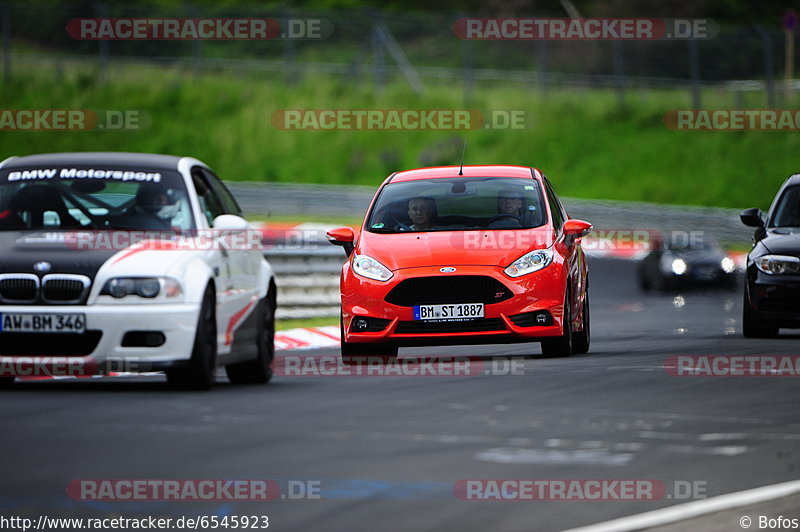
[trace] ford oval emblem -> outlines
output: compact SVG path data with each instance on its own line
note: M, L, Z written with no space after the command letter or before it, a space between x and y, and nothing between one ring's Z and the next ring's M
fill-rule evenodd
M51 271L52 267L51 263L44 261L38 261L33 266L34 271L41 273L47 273Z
M456 268L454 267L442 267L444 268L440 268L440 272L445 273L451 273L456 271Z

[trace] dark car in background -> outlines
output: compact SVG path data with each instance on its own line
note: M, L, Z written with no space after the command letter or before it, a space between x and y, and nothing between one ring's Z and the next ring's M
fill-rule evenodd
M745 337L758 338L776 336L781 328L800 328L800 173L788 178L779 190L766 216L757 208L747 209L740 214L743 224L757 228L753 239L754 245L747 258L746 280L744 289L743 332Z
M655 238L649 253L639 262L638 279L640 288L644 291L654 289L662 291L693 286L712 286L735 287L738 273L735 262L722 248L717 241L703 234L701 238Z

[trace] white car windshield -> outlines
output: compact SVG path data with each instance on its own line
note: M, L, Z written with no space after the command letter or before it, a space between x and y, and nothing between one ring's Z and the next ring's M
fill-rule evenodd
M99 170L93 169L14 168L0 172L0 230L50 229L101 229L172 231L191 230L195 227L188 195L181 175L176 171L132 169Z

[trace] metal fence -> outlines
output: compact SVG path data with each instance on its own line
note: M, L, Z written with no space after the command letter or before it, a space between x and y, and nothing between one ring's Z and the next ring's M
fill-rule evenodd
M326 241L322 230L309 228L288 242L265 248L265 254L275 270L279 289L279 318L300 318L338 315L339 292L338 287L339 273L345 257L341 248L332 246ZM676 231L688 234L699 231L726 244L745 244L751 240L752 230L741 223L738 209L667 205L639 202L562 198L570 216L590 221L597 231L657 231L665 233ZM316 220L326 216L362 217L375 191L374 187L271 183L255 184L228 182L228 186L236 196L245 212L262 216L291 216L301 222L306 215Z
M453 31L453 22L469 13L417 13L372 9L305 10L285 8L233 8L226 6L193 6L190 1L177 6L135 3L45 3L33 2L0 4L5 79L13 75L15 62L28 62L54 55L66 60L70 58L96 59L101 78L113 64L129 61L184 65L193 70L212 69L280 72L284 83L292 83L303 77L323 73L343 76L355 83L373 83L377 89L396 77L407 80L413 91L424 92L426 83L436 80L457 80L467 99L476 82L519 82L544 92L565 85L616 87L621 101L629 88L679 87L691 92L694 107L701 107L701 87L722 85L732 91L765 90L769 106L782 96L774 81L782 76L784 67L784 32L778 27L748 26L722 27L715 38L704 40L602 41L534 41L460 40ZM91 17L203 17L299 19L322 20L331 31L324 39L294 40L175 41L75 40L64 30L70 20ZM727 84L730 80L746 80L756 82ZM564 17L562 13L544 15Z
M668 205L654 203L561 198L570 216L591 221L597 229L631 229L667 231L694 231L701 230L720 241L731 243L745 243L750 241L753 230L743 225L739 219L739 209ZM310 184L254 183L228 182L229 186L240 202L244 211L251 214L266 215L296 216L299 221L305 216L342 216L362 218L375 192L375 187Z

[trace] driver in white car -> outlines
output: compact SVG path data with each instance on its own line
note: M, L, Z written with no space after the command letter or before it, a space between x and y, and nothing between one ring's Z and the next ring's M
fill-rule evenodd
M135 229L170 230L173 217L177 214L179 207L177 196L174 191L159 186L143 185L137 191L133 207L129 212L121 216L114 221L115 226L124 228Z

